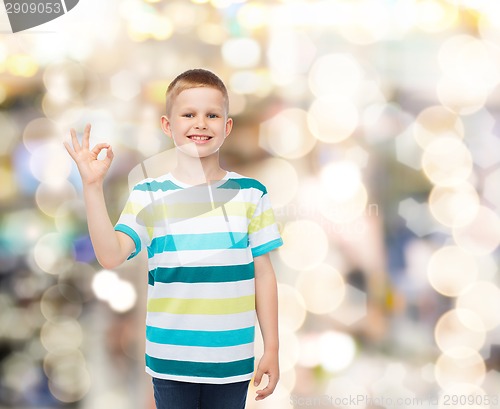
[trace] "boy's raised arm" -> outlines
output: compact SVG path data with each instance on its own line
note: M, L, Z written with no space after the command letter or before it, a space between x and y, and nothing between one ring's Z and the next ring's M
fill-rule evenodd
M91 125L87 124L84 131L81 146L78 140L75 129L71 129L72 146L64 141L64 146L77 165L83 184L83 189L89 232L97 260L105 268L113 268L121 264L131 254L135 247L133 240L126 234L115 231L108 214L104 198L103 185L104 178L110 166L114 156L110 145L106 143L101 143L94 146L92 150L89 149L89 142ZM103 149L107 149L106 157L102 161L96 158Z

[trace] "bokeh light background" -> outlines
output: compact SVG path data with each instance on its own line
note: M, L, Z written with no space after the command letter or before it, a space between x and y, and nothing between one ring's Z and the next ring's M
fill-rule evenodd
M235 127L222 152L223 167L261 179L268 187L285 243L272 257L279 283L282 380L272 397L255 405L251 386L247 407L280 409L305 406L351 408L385 407L500 408L500 283L498 270L500 234L500 91L500 2L493 0L163 0L84 0L66 16L26 32L10 34L6 13L0 13L0 173L0 406L7 408L48 408L121 409L153 408L150 380L143 370L144 317L147 280L145 256L109 272L97 265L88 236L78 173L62 145L71 126L81 131L87 121L93 124L93 142L110 141L116 157L107 179L106 197L112 220L116 220L135 179L169 170L173 162L171 144L158 128L167 84L181 71L198 66L216 71L228 84ZM356 403L345 399L362 396ZM258 341L257 357L263 352Z

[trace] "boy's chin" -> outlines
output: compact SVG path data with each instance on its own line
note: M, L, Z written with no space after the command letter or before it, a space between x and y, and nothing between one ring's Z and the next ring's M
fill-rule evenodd
M199 146L195 143L188 143L181 145L177 145L175 148L183 154L195 158L202 158L217 154L218 150L210 149L206 149L203 145Z

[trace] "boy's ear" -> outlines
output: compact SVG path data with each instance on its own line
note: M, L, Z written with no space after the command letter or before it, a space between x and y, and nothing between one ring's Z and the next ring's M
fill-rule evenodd
M226 122L226 127L225 131L226 137L229 136L230 133L232 129L233 125L233 120L232 118L228 118Z
M164 114L161 118L161 127L164 133L170 137L171 137L170 122L166 116Z

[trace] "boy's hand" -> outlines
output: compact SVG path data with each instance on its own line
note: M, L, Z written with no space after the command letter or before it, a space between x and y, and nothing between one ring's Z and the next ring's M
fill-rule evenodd
M264 352L257 369L254 380L254 386L258 386L261 382L263 374L268 375L268 384L262 389L256 391L257 395L255 400L261 400L267 397L272 394L278 382L279 378L279 368L278 353Z
M97 144L92 150L89 150L89 142L91 125L87 124L85 127L81 146L78 141L75 129L70 130L73 148L66 142L64 142L64 146L77 165L83 183L88 185L102 182L111 164L113 157L114 156L110 145L106 143ZM102 160L98 160L97 157L102 149L107 149L107 156Z

